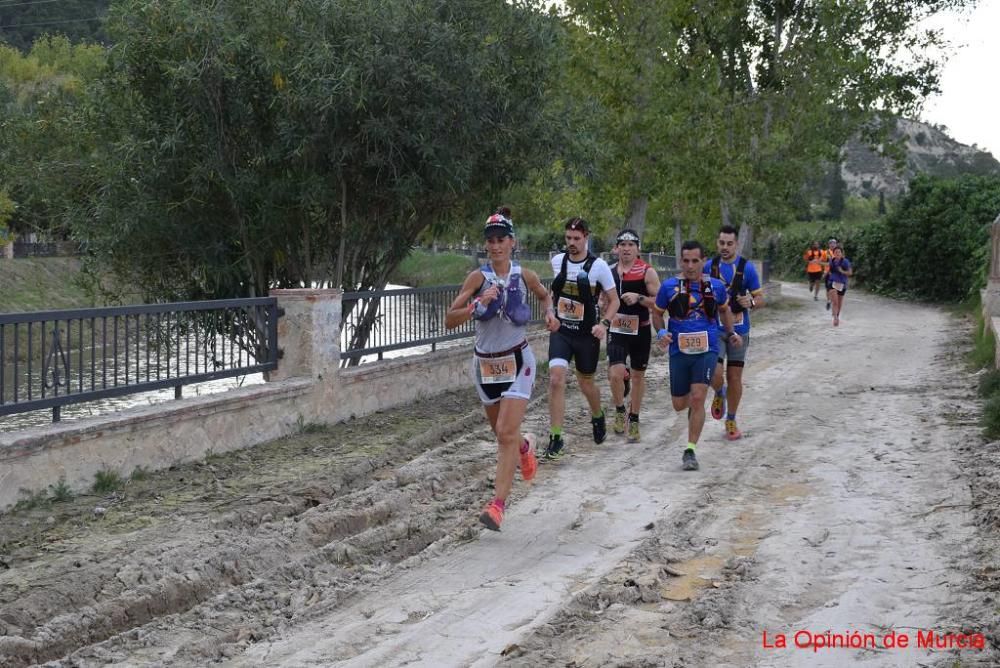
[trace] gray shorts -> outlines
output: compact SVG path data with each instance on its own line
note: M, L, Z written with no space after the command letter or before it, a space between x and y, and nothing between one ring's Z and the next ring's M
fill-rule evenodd
M513 383L491 383L485 384L481 382L480 358L474 355L471 362L470 371L478 393L483 405L489 405L496 404L504 398L530 399L537 370L536 361L530 346L526 346L517 353L518 365L518 372Z
M721 334L719 340L720 351L719 352L718 363L722 364L726 363L735 366L744 366L750 342L750 333L741 335L742 341L742 346L737 348L729 343L728 338Z

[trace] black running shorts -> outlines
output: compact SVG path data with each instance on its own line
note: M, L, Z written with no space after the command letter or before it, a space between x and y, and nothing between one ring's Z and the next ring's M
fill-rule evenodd
M595 374L598 364L600 348L600 341L589 333L583 334L568 334L561 329L550 334L548 353L549 367L563 366L568 368L569 362L575 360L575 368L578 374L585 376L591 376Z
M640 325L638 332L634 335L615 333L609 333L608 337L607 352L609 367L618 364L625 364L627 357L632 370L642 371L647 368L650 355L652 335L648 322L645 326Z

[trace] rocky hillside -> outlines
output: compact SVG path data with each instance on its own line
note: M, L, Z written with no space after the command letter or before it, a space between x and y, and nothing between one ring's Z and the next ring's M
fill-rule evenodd
M866 197L877 197L881 191L889 198L896 197L905 191L910 180L917 174L925 173L945 177L969 173L978 174L1000 173L1000 163L988 152L957 142L935 127L921 122L900 118L897 122L895 137L903 142L906 158L901 170L891 158L880 155L857 140L853 140L846 145L842 173L848 195Z

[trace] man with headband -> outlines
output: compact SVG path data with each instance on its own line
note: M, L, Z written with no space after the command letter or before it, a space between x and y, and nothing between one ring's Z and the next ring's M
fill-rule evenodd
M640 239L635 230L625 229L616 236L616 248L619 260L611 269L621 304L610 325L607 349L611 395L616 409L613 431L620 434L628 432L628 441L636 442L640 440L639 415L645 388L644 376L651 350L650 308L659 289L660 283L656 271L639 257ZM630 405L626 419L625 393L626 357L631 367L631 388Z

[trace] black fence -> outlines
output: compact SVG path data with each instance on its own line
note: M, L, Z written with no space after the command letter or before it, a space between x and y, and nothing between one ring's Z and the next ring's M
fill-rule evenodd
M341 355L344 365L371 354L381 360L385 352L428 345L434 351L440 343L473 336L475 331L474 324L471 320L452 330L446 330L444 326L446 312L460 291L461 285L345 293L343 297L342 316L343 321ZM532 323L544 322L544 316L538 301L532 293L528 292L528 302L532 310ZM541 283L548 288L552 279L544 279Z
M431 247L422 248L422 250L429 253L462 255L484 261L487 259L487 253L483 248L479 247L466 248L441 246L436 250ZM525 261L548 261L555 252L536 252L515 250L512 256L514 260Z
M644 260L660 273L665 272L675 272L679 271L679 265L676 256L663 254L651 253L647 253ZM669 276L660 276L662 280Z
M54 422L60 419L60 406L172 387L179 399L184 385L277 369L277 301L271 297L10 314L0 314L0 416L51 408Z
M76 242L58 242L33 243L25 242L15 242L13 245L13 257L17 258L38 257L66 257L79 256L84 253L80 244Z

